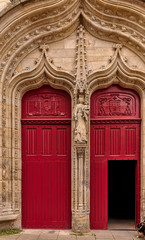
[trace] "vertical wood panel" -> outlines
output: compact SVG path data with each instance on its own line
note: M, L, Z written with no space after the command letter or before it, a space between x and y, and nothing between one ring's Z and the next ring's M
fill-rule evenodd
M107 159L105 159L103 154L105 154L105 145L106 143L105 138L106 134L105 132L105 128L98 128L94 126L91 126L91 156L90 169L91 173L90 190L90 210L91 208L90 217L91 220L90 225L91 229L107 229L107 223L108 221L107 216L108 218L107 211L107 201L108 203L107 194ZM103 144L103 146L100 145ZM95 145L94 143L95 140Z
M29 128L25 131L27 131L27 142L26 140L27 144L27 150L26 150L28 155L34 155L36 154L37 142L37 130L33 128Z
M95 128L95 155L104 155L105 153L105 129L101 128Z
M126 128L126 139L125 137L126 143L126 154L128 155L137 153L136 152L136 128Z
M121 132L120 128L114 128L110 127L110 154L113 155L120 155L121 145L121 140L122 142L121 137Z
M42 141L41 139L42 144L41 147L42 145L41 152L42 150L42 155L48 155L52 153L52 129L50 128L43 128L42 131L41 135Z
M96 162L94 159L94 163L91 163L91 187L91 211L90 215L91 221L91 228L94 229L107 229L107 223L108 221L107 216L108 218L107 211L107 200L108 202L107 195L107 161L103 161L98 159ZM95 182L95 187L94 185Z
M66 133L66 129L64 128L59 128L57 129L56 140L57 154L62 155L66 155L67 143Z

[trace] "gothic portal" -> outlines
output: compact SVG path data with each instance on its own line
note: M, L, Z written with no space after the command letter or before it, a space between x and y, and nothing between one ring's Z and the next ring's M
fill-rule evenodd
M82 1L76 0L20 0L2 0L0 4L0 107L1 124L0 147L0 228L70 228L75 232L88 232L92 229L107 229L111 218L134 218L134 227L140 221L145 219L145 105L145 53L144 24L145 4L144 0L86 0ZM120 207L116 208L114 191L117 193L117 201ZM129 201L131 206L127 208Z

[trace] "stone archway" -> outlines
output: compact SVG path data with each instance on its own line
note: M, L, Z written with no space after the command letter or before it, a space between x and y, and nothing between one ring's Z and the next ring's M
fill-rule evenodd
M26 92L30 90L39 88L45 84L48 84L53 87L59 89L63 89L67 91L72 96L72 85L71 81L68 81L68 76L71 80L71 76L67 74L61 72L59 73L52 69L49 62L45 61L45 49L42 53L42 57L34 70L26 74L21 74L15 78L13 80L8 88L4 90L3 94L7 96L7 102L9 98L9 103L7 109L4 103L2 108L5 109L3 117L7 120L3 122L3 153L10 157L10 154L12 159L11 163L4 165L5 157L3 161L3 169L7 172L11 171L13 173L11 177L9 176L11 180L7 180L3 175L4 184L10 184L8 189L3 188L3 203L5 200L5 208L7 209L9 204L9 211L5 216L6 218L9 217L9 220L13 220L19 218L17 222L16 221L16 226L21 227L21 216L19 215L21 207L21 166L22 168L21 161L21 104L21 100L23 96ZM12 117L7 117L11 111ZM9 141L6 141L7 136L9 136ZM8 199L8 193L12 197ZM9 149L11 149L12 156L10 153ZM4 95L2 99L5 99ZM8 123L5 125L6 121Z
M24 0L23 3L12 5L9 12L4 12L1 23L2 34L0 47L2 55L0 66L1 82L1 102L2 108L1 113L2 119L1 123L2 131L1 144L2 150L1 159L2 169L1 184L2 192L0 200L0 205L2 213L0 219L4 221L17 219L16 226L20 227L20 212L21 186L20 182L21 176L21 135L20 130L21 126L20 121L21 117L21 98L27 91L41 87L44 84L49 84L53 87L66 90L72 96L72 199L72 213L73 217L72 222L73 230L77 232L84 232L89 231L89 208L90 204L89 193L90 180L89 153L90 140L89 139L89 118L85 118L86 130L86 140L82 143L75 141L76 128L77 122L74 118L74 113L80 94L83 99L85 107L89 109L90 103L90 97L93 92L98 89L108 87L113 84L118 84L126 88L131 88L138 92L141 98L142 125L141 148L141 161L143 166L145 153L143 148L145 140L143 132L145 124L144 113L145 101L144 103L145 72L136 68L129 67L121 53L121 42L135 53L144 63L144 56L145 50L144 45L143 26L142 28L143 19L144 3L135 0L136 10L129 1L120 0L121 4L115 1L111 2L98 0L97 3L93 0L86 0L82 2L76 0L71 2L66 0L60 1L42 1L33 1L33 3ZM53 60L48 58L47 53L47 45L65 38L75 31L80 23L81 23L76 34L77 38L77 42L74 47L76 51L76 56L73 52L74 63L75 62L73 71L65 71L58 67L54 67ZM107 64L99 69L90 70L87 66L87 50L89 52L89 47L86 43L84 26L93 35L97 38L118 43L115 47L115 54L109 58ZM41 44L42 53L30 69L26 68L21 69L19 63L29 54L38 49ZM144 184L142 180L142 200L141 207L142 220L145 215L143 208L145 200L143 198L144 190ZM143 174L144 170L142 167L141 177L143 180ZM81 170L84 165L85 175ZM100 13L103 15L100 20Z
M142 124L141 128L145 127L144 126L145 116L143 112L145 102L144 100L144 96L143 85L144 85L143 81L140 82L141 78L138 76L134 70L134 74L131 73L131 69L128 68L123 60L121 56L121 52L122 46L120 45L116 45L116 52L115 57L113 61L108 68L104 69L104 72L99 71L95 73L90 76L90 83L89 85L90 89L90 93L94 93L97 89L101 90L108 88L112 85L115 84L119 85L125 89L132 89L136 91L139 95L141 100L141 120L142 118L141 124ZM143 217L143 213L141 210L144 203L143 196L143 188L142 190L144 173L143 167L144 157L143 159L144 153L143 149L145 138L145 137L142 132L141 134L140 151L140 156L141 164L140 162L141 170L141 174L139 178L139 182L141 179L141 186L139 192L140 196L138 197L141 199L140 204L140 210L141 218ZM115 74L114 72L114 68L116 68ZM143 83L142 87L141 88L141 83ZM142 73L140 76L142 75L143 77ZM141 195L140 193L141 190Z

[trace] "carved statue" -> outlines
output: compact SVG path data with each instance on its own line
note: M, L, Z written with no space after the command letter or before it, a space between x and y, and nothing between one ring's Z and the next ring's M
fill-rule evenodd
M79 95L78 104L76 106L74 113L74 117L76 122L75 135L75 141L77 142L84 143L82 142L87 142L86 129L86 122L88 119L89 109L88 105L85 105L84 102L84 97L83 95Z

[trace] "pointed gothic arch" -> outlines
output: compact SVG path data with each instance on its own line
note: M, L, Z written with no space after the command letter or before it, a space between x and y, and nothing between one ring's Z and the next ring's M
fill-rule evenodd
M79 88L82 85L76 83L76 69L71 73L55 67L47 56L47 52L46 45L65 38L75 31L80 23L85 27L90 34L100 39L117 43L115 55L110 58L110 63L105 67L91 73L85 73L85 78L86 82L82 87L86 86L85 93L85 103L89 104L91 95L95 90L108 87L113 84L119 84L121 87L134 89L140 95L141 101L142 126L141 147L141 152L142 166L141 177L143 180L143 161L145 154L143 147L145 143L145 138L143 131L145 124L145 115L144 117L145 101L144 93L145 85L145 72L137 69L130 68L121 54L121 47L120 43L130 49L145 62L144 57L145 51L143 31L143 21L144 5L141 1L135 0L136 8L133 7L130 0L125 1L123 0L116 1L98 0L96 5L96 0L74 1L63 0L53 1L40 1L24 1L25 9L22 4L14 4L10 11L4 13L0 21L2 31L0 40L1 60L0 64L1 84L1 93L2 108L1 112L2 118L1 122L2 130L1 144L2 146L2 195L0 204L3 211L0 220L10 220L20 218L20 210L21 188L20 184L21 158L21 135L20 130L21 102L22 97L27 91L38 88L45 84L48 84L53 87L63 89L71 95L72 99L72 166L73 177L72 190L72 198L73 230L79 232L89 231L89 137L86 145L82 147L74 145L74 137L75 121L73 115L74 108L77 103ZM86 160L85 164L87 171L85 182L86 186L82 188L84 199L85 197L85 211L82 210L78 203L77 195L79 190L74 169L79 158ZM15 72L18 65L27 55L40 47L40 45L44 45L40 59L31 70L26 69L20 73ZM142 197L141 205L143 210L144 201ZM142 220L145 216L145 212L142 210ZM143 197L143 183L142 181L142 195ZM18 227L20 227L20 221L18 220ZM87 50L85 44L83 49ZM127 21L128 27L125 26ZM78 53L78 45L76 48ZM100 13L102 17L100 20Z

